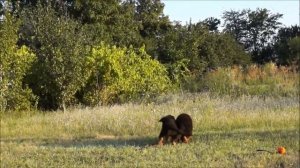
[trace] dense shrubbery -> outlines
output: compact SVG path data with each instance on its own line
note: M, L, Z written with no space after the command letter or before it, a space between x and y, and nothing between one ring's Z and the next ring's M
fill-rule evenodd
M172 68L177 65L184 63L184 67L185 67L190 71L194 73L198 73L200 76L206 69L214 69L218 67L223 67L235 65L245 65L250 63L251 61L250 55L249 55L244 51L242 46L237 43L231 35L224 33L211 33L204 27L200 24L192 26L191 24L189 27L185 26L177 25L174 29L169 31L162 39L160 42L160 46L158 49L160 57L158 59L163 63L170 64L170 73L173 74Z
M126 101L133 100L143 97L147 98L167 91L172 88L171 82L168 77L165 67L156 60L153 60L145 51L143 47L137 53L131 48L117 48L113 45L112 47L102 44L101 45L92 49L91 57L88 57L92 72L86 87L81 90L80 97L85 104L92 105L114 103L121 103Z
M28 83L34 94L38 96L39 99L38 104L40 108L49 109L63 108L74 103L75 99L74 95L86 82L89 75L86 62L89 51L86 42L87 37L81 26L76 22L65 16L58 16L54 9L49 6L43 6L39 5L36 10L28 10L24 11L24 17L22 25L23 32L19 43L27 44L36 53L36 60L33 65L30 72L26 77L26 83Z
M242 46L237 44L233 37L231 35L223 33L218 33L220 34L214 33L216 34L209 34L209 36L205 38L204 43L199 46L198 46L200 58L205 65L206 70L207 69L215 69L219 67L226 67L234 65L240 65L244 66L250 63L251 59L249 54L245 53Z
M294 65L299 66L300 62L300 48L299 50L300 42L300 27L298 26L290 26L292 27L287 27L279 29L278 34L275 38L276 42L274 46L275 50L276 55L277 53L278 58L277 63L281 65Z
M25 86L23 82L24 75L26 75L32 64L35 59L35 55L25 46L17 47L16 43L18 39L18 34L17 34L19 22L10 15L6 14L7 19L0 25L0 73L0 107L1 111L10 110L22 110L31 108L31 104L35 104L36 98L26 84Z
M284 96L295 95L298 78L294 72L282 67L277 68L275 64L257 65L255 63L265 63L270 60L276 61L277 65L299 65L299 37L300 27L280 28L276 37L273 33L278 29L280 14L273 14L266 9L235 11L225 12L223 17L225 21L225 28L221 33L218 29L221 20L210 18L200 22L183 25L175 22L171 23L163 13L163 4L159 1L150 0L100 1L51 1L37 0L19 1L0 1L0 36L1 60L0 64L1 90L1 110L17 110L28 109L36 105L41 109L61 109L78 104L89 105L108 104L147 99L168 91L179 89L194 92L207 90L218 94L243 95L267 95ZM267 28L260 29L266 26L272 28L269 32ZM241 25L236 25L237 20Z

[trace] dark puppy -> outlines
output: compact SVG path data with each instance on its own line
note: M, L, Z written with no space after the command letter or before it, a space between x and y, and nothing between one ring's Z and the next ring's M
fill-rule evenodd
M178 141L179 139L183 142L187 144L192 136L193 126L192 119L189 114L181 113L176 119L176 124L178 129L181 134L175 138L174 136L171 138L176 139L173 141Z
M172 143L175 144L176 138L175 139L172 137L177 137L177 136L182 134L182 133L178 128L176 122L175 117L171 115L167 115L159 120L159 122L162 122L162 127L161 131L159 135L159 140L158 144L161 145L162 145L167 142L171 139Z

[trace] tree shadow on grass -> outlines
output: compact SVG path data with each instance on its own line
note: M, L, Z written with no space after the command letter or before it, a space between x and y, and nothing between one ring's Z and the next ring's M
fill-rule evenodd
M85 137L72 139L54 138L46 138L42 139L36 138L29 138L1 139L1 142L14 143L20 144L25 143L29 143L34 144L38 146L49 147L58 147L69 148L76 147L74 148L97 147L106 147L110 146L117 147L128 147L128 146L144 148L158 143L158 138L154 136L150 137L113 137L105 136L103 137ZM251 138L251 139L255 139L263 141L268 141L273 138L292 139L297 140L299 136L299 132L296 130L281 130L276 131L249 131L231 132L233 131L227 132L217 132L195 133L192 139L192 143L203 142L208 144L217 140L227 139L238 140L243 140Z
M78 139L60 140L56 141L52 143L50 142L41 145L45 146L66 147L64 148L73 147L78 147L76 148L85 147L106 147L110 146L117 147L126 147L130 146L137 147L144 147L149 146L155 143L156 139L151 137L127 137L125 138L121 137L118 137L114 138L82 138Z
M280 130L260 131L248 131L244 130L238 131L218 132L214 132L200 133L192 138L196 141L204 141L208 142L212 140L213 139L236 139L243 140L251 138L254 139L252 138L259 140L263 140L275 138L288 139L295 139L299 138L299 131L295 129L290 129L292 130Z
M92 137L85 137L81 138L70 139L48 138L21 138L5 139L1 139L0 142L11 143L21 144L25 143L29 144L33 144L37 146L50 147L58 147L69 148L76 147L74 148L96 147L106 147L110 146L117 147L126 147L130 146L135 147L145 147L153 145L157 143L157 138L155 137L108 137L102 138L96 137L98 138Z

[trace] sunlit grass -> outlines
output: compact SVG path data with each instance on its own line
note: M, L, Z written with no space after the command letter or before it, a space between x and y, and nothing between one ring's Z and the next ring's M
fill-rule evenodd
M226 97L212 97L208 94L185 94L157 97L155 102L147 104L129 104L90 108L78 108L69 109L64 113L59 111L46 113L39 112L34 114L18 116L1 115L1 167L154 167L236 167L274 167L282 165L286 167L297 167L299 163L299 99L295 97L257 97L243 96L237 99ZM191 144L178 144L176 146L168 145L161 147L148 146L156 142L161 126L158 120L163 116L169 114L176 116L183 112L191 115L194 122L194 135ZM277 146L284 146L287 150L287 154L283 156L275 153ZM264 149L272 152L257 152L256 149Z
M250 65L246 68L237 66L224 68L218 68L217 70L210 72L205 75L204 79L200 81L200 86L203 88L207 88L209 91L218 95L225 95L238 96L245 95L268 96L297 96L299 93L299 75L297 71L291 67L277 66L273 63L269 63L262 66L254 65Z

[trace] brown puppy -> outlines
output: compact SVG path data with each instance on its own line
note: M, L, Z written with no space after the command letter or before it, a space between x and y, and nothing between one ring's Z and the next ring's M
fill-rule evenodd
M181 113L176 119L176 124L178 129L181 134L175 138L174 136L171 138L176 139L173 141L178 141L179 139L183 142L187 144L192 136L193 126L192 119L189 114Z
M162 122L162 127L161 131L159 135L159 140L158 145L162 145L167 142L168 142L170 138L174 146L175 144L176 138L174 139L173 137L177 137L177 136L182 134L183 132L180 131L177 126L176 122L175 117L171 115L167 115L159 120L159 122Z

